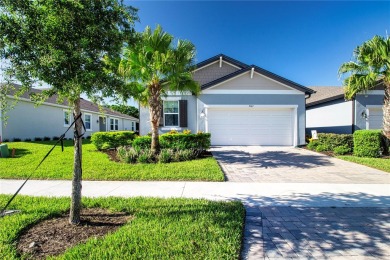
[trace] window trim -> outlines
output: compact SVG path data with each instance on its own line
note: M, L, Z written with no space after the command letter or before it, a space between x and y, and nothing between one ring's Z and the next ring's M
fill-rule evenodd
M71 123L71 112L69 110L65 109L63 111L63 119L62 117L63 122L63 126L65 127L69 127ZM65 116L67 112L68 116L68 124L66 124L65 120L66 116Z
M110 117L109 120L109 131L119 131L119 118ZM111 129L111 121L112 119L114 123L113 124L114 128L113 126L114 129ZM117 129L115 129L115 122L117 122Z
M135 122L133 121L131 121L131 131L135 131L136 130L135 127Z
M92 118L93 118L92 114L88 113L84 113L84 124L86 128L86 131L92 131ZM90 116L90 128L88 129L86 125L86 116Z
M163 100L163 127L180 127L180 104L179 99L177 100ZM164 108L165 101L166 102L176 102L177 104L178 112L176 113L165 113ZM166 114L170 114L177 115L178 117L178 124L176 125L172 125L168 126L164 123L166 122L165 117Z

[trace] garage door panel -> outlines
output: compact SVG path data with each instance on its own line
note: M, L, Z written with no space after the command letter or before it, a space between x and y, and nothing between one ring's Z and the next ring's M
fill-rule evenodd
M241 109L226 108L222 109L209 109L207 119L208 117L208 130L211 134L211 141L213 145L293 145L293 116L292 109Z

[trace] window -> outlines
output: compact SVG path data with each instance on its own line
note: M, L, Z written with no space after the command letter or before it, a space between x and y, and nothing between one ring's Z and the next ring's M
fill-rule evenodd
M135 131L135 122L132 121L131 124L131 130L134 131Z
M119 130L119 121L118 119L110 118L110 130L113 131Z
M69 126L71 121L70 120L70 113L69 111L65 111L64 109L64 126Z
M179 126L179 102L177 101L164 101L163 107L164 117L164 125L167 126Z
M92 129L92 124L91 126L92 119L92 115L90 114L84 114L84 123L86 130L91 131Z

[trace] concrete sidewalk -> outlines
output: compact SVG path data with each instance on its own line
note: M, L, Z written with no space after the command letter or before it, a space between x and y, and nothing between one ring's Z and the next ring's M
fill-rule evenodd
M246 207L246 214L244 236L241 258L249 260L270 259L390 259L390 253L390 184L384 184L280 183L202 182L141 182L119 181L83 181L82 195L86 197L105 197L109 196L128 197L142 196L163 197L204 198L214 200L241 200ZM19 194L38 196L71 196L71 181L47 181L29 180ZM22 184L24 180L0 180L0 194L13 194Z
M155 197L165 197L204 198L214 200L241 200L246 206L285 206L318 207L390 207L390 184L354 184L286 183L245 183L223 182L159 182L115 181L83 181L82 195L88 197L105 197L109 196L128 197L142 196ZM70 196L71 192L71 181L61 181L29 180L19 194L37 196ZM8 180L0 179L0 194L13 194L20 186L24 180Z

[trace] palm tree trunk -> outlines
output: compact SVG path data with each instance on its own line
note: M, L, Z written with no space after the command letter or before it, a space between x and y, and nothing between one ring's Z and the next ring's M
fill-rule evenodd
M70 224L78 225L80 222L81 200L81 192L82 184L81 186L82 176L82 140L79 136L82 132L82 122L81 118L76 121L74 127L75 131L74 142L74 162L72 184L72 188L71 201L69 221ZM74 108L73 112L75 118L81 114L80 105L80 98L77 98L74 104Z
M159 136L158 129L160 121L161 112L160 105L161 99L160 95L161 91L161 87L159 84L155 84L151 86L150 87L150 92L151 96L148 102L149 102L149 109L150 119L152 134L151 151L156 155L159 153L160 149Z
M383 115L383 129L384 135L388 138L386 139L390 139L390 84L386 84L385 82L385 92L384 96Z

